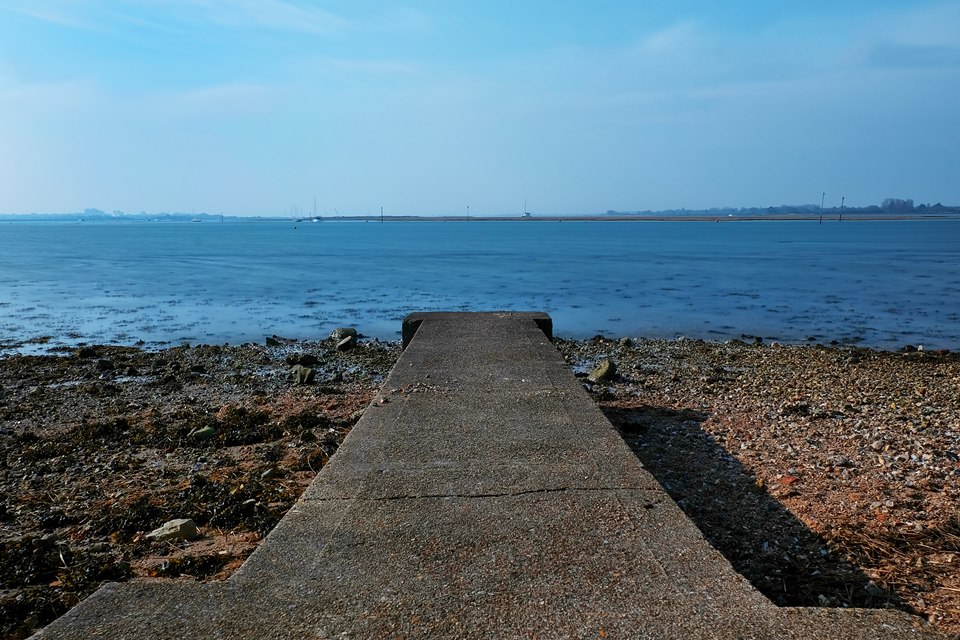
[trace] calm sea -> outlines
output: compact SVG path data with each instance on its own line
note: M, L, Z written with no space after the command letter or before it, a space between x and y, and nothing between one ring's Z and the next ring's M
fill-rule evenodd
M416 310L543 310L553 315L556 334L567 337L614 336L733 338L746 334L788 342L833 341L885 348L921 343L929 348L960 348L960 220L893 221L577 222L328 222L318 223L284 221L176 223L116 222L0 222L0 343L8 345L47 336L44 346L20 346L22 351L88 343L148 344L260 342L271 334L306 339L325 337L335 326L352 325L370 337L397 338L403 315Z

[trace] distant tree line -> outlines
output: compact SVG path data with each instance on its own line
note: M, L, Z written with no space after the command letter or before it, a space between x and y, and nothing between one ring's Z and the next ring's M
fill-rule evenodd
M880 206L881 209L885 211L906 212L910 212L914 211L914 203L912 199L908 199L886 198Z
M605 214L611 216L622 215L700 216L751 216L774 215L813 215L821 213L821 206L816 204L805 204L801 205L785 205L766 207L714 208L697 210L687 209L622 211L608 210ZM844 206L842 210L844 214L881 214L888 213L941 214L960 214L960 206L944 205L940 203L915 205L913 199L886 198L880 205L872 205L864 207L854 207ZM841 206L823 208L824 214L840 214Z

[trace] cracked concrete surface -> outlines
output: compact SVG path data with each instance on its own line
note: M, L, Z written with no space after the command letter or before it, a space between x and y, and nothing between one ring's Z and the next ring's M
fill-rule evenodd
M919 620L898 612L778 609L731 569L638 461L579 386L548 339L551 324L545 314L418 314L404 324L404 338L410 345L389 376L383 391L299 502L230 581L213 584L129 584L107 586L40 634L49 638L365 638L408 637L492 638L499 637L746 638L936 638Z
M374 501L407 500L417 500L426 499L449 498L477 499L520 496L524 495L575 492L605 492L631 490L629 487L556 487L550 488L531 489L509 492L460 494L456 493L438 494L423 494L379 496L359 499ZM324 498L311 498L310 501L319 501L355 500L359 498L342 498L326 497Z

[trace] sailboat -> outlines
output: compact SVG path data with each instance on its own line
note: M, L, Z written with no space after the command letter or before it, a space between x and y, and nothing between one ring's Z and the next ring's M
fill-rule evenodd
M523 211L522 216L524 218L529 218L533 215L532 214L531 212L527 211L527 199L525 198Z

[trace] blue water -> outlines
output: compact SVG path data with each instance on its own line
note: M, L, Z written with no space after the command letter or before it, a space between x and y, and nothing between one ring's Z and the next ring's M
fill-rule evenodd
M960 220L918 221L602 222L351 222L295 223L290 221L205 223L87 222L0 222L0 343L9 345L44 336L52 338L43 348L87 342L133 344L260 342L269 334L308 339L324 337L336 326L352 325L368 336L394 339L404 315L415 310L543 310L552 314L557 335L582 338L601 333L612 336L731 338L747 334L788 342L835 341L887 348L919 343L932 348L960 348Z

